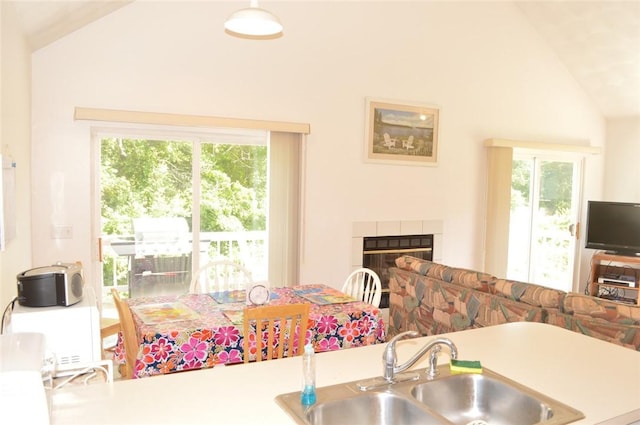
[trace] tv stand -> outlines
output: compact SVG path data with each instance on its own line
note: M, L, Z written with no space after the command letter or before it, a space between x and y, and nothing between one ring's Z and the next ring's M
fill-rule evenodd
M603 253L611 256L624 257L640 257L640 252L624 252L607 250Z
M640 305L640 256L636 255L624 255L612 254L605 252L598 252L592 256L589 290L590 295L621 302Z

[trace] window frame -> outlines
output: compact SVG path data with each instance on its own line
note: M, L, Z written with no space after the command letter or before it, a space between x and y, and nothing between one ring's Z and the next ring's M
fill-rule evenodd
M91 171L92 177L92 233L96 242L95 246L93 270L102 288L103 276L101 250L101 212L100 170L101 164L100 149L102 137L117 137L191 142L193 147L192 170L193 187L192 212L192 228L194 235L200 231L200 171L199 167L200 147L205 143L221 143L266 144L269 148L268 180L269 200L267 235L278 235L278 237L267 237L269 281L272 286L290 286L298 283L301 239L300 232L302 221L302 202L304 142L304 135L286 132L273 132L265 130L245 129L191 128L138 124L102 123L91 127L92 151ZM198 238L194 237L192 267L194 273L199 260Z

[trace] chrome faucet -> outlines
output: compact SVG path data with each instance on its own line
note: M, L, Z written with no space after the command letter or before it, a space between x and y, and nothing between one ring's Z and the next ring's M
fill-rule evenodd
M431 350L427 375L429 379L433 379L437 374L437 357L441 349L441 345L449 346L451 359L457 359L457 348L453 342L449 339L440 337L427 342L423 347L406 362L397 367L397 356L395 346L397 341L408 336L415 337L419 335L417 331L408 331L399 334L392 338L385 349L383 356L384 370L384 378L386 382L391 383L395 382L394 378L396 374L403 372L412 366L425 354Z

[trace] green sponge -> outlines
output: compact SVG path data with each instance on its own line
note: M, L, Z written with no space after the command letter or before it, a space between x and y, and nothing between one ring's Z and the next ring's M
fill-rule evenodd
M452 374L473 373L478 373L478 374L482 373L482 367L480 361L472 361L458 360L452 359L450 362L450 371Z

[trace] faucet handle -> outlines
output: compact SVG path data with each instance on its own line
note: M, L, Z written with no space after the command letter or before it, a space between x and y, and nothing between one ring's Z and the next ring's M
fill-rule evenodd
M419 333L415 331L406 331L401 333L394 336L388 343L385 349L383 354L384 372L384 378L389 382L393 379L394 373L393 369L396 366L397 358L395 350L395 346L397 341L406 337L415 337L419 335Z

